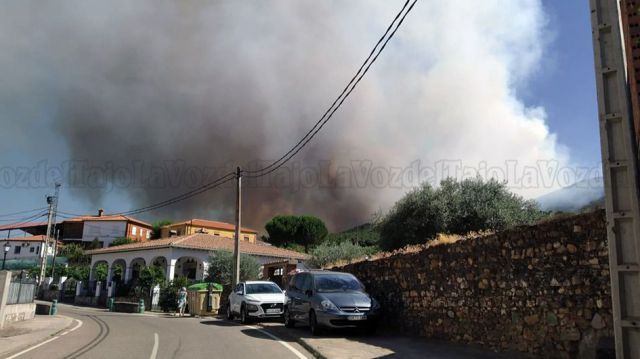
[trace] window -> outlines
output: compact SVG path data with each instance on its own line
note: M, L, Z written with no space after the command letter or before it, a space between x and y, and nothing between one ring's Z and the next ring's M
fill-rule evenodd
M220 233L218 232L214 232L215 237L216 236L220 236Z
M36 250L35 249L34 247L30 247L30 253L32 253Z
M243 237L245 241L249 241L250 240L249 236L245 236Z
M150 235L151 231L149 230L147 230L146 234L146 238L149 239L150 237Z
M132 232L130 232L134 235L136 235L137 228L135 227L137 226L132 226Z
M348 274L339 274L329 273L327 274L320 274L316 276L316 280L315 287L318 292L345 291L363 291L364 289L363 285L352 275Z
M304 273L300 273L302 274L297 274L295 277L295 281L294 286L295 284L295 290L302 291L304 287L305 281L306 283L306 278L308 275Z
M307 273L304 277L304 280L302 284L301 291L305 292L312 289L312 276L308 274Z
M246 294L267 294L282 293L281 289L274 283L255 283L253 284L247 284L246 288L247 290Z
M20 254L21 250L21 247L19 246L15 246L14 249L14 254Z

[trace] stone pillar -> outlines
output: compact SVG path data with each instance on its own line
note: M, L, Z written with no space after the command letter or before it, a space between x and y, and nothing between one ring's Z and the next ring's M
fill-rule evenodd
M77 281L76 284L76 291L75 293L76 297L80 296L82 288L83 281Z
M101 283L100 281L96 281L95 284L96 285L95 290L95 297L99 297L100 296L101 288Z
M11 275L12 275L10 271L0 271L0 329L4 328L6 303L8 298L9 290L11 279Z
M132 274L132 267L129 265L128 267L127 265L124 271L124 282L127 283L131 280Z
M110 265L108 265L108 266L106 281L108 285L112 280L113 263Z
M167 264L166 277L167 282L169 282L173 280L175 275L175 267L177 260L175 259L169 259Z

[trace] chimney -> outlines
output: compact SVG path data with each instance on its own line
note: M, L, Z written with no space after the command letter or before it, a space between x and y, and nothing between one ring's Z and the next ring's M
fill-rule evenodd
M102 217L103 215L104 210L101 208L98 210L98 217Z

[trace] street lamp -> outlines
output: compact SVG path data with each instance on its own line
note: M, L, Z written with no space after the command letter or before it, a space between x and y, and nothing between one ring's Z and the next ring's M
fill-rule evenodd
M10 246L9 242L5 242L3 249L4 249L4 252L2 266L2 270L6 269L5 268L5 263L7 254L10 250L11 246Z

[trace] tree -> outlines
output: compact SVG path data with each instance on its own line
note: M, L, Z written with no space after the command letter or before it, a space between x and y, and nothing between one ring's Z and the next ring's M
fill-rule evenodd
M209 257L209 264L207 281L215 282L224 285L230 285L232 282L234 256L232 252L221 250L216 250L211 253ZM240 280L242 281L258 279L260 264L254 257L246 254L241 254L240 259Z
M539 210L535 202L526 200L512 193L507 189L506 184L493 179L486 181L479 178L458 181L450 178L442 181L438 189L434 189L428 184L424 184L419 188L412 191L396 203L390 211L376 226L380 234L380 247L385 250L392 250L410 244L424 243L434 238L438 233L465 234L473 231L492 230L503 230L514 226L534 223L546 214Z
M95 268L95 280L98 281L104 281L107 279L108 269L108 265L105 263L98 263Z
M378 249L375 247L366 247L355 244L348 241L337 244L323 243L314 248L311 252L311 258L308 263L312 268L322 268L340 261L345 261L350 262L354 260L374 253Z
M165 280L165 276L161 268L154 266L144 266L140 271L139 278L139 284L147 294L155 285L162 284Z
M135 240L125 237L118 237L114 239L109 246L111 247L135 243Z
M296 239L298 228L298 216L282 215L277 215L268 222L266 223L265 228L269 235L268 242L276 246L283 246L287 244L296 243Z
M300 216L298 224L298 244L304 245L305 252L309 252L309 247L319 244L326 238L328 231L324 223L319 218L311 216Z
M84 254L84 249L78 244L70 243L64 245L60 251L59 254L60 257L66 257L69 265L90 264L90 256Z
M269 236L268 241L272 244L278 246L289 246L296 244L303 246L308 253L310 247L314 246L322 242L326 237L328 233L327 229L323 221L316 217L310 216L279 215L272 218L265 226Z
M164 226L169 225L173 223L173 221L166 219L152 223L152 233L150 239L159 239L161 236L161 228Z
M403 247L409 244L423 243L426 241L435 237L437 233L441 232L445 229L443 223L443 210L436 193L432 187L428 184L423 184L421 187L410 192L397 202L388 214L377 225L380 236L379 246L384 250L390 250Z

